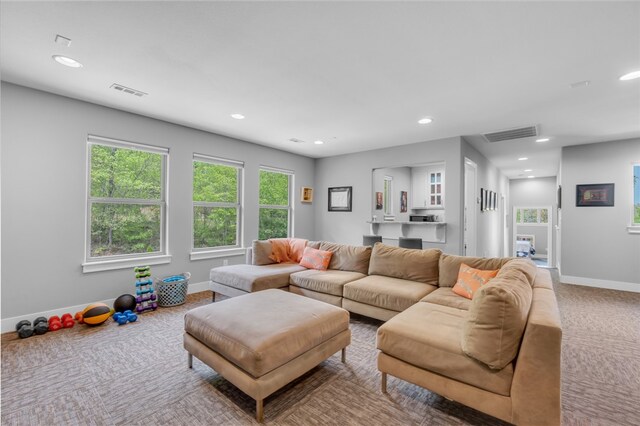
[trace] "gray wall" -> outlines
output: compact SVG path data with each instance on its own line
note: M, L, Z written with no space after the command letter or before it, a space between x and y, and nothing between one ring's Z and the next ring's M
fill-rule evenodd
M640 285L640 234L629 234L626 227L631 223L632 201L632 181L631 166L633 162L640 162L640 138L622 141L566 147L562 149L562 169L561 182L563 195L561 213L562 254L561 275L636 284ZM576 184L615 183L615 207L576 207Z
M480 212L479 202L476 209L477 217L477 240L476 255L483 257L499 257L507 255L504 245L505 227L505 206L501 199L502 194L508 206L509 200L509 181L496 166L463 139L462 144L462 162L465 156L477 164L477 198L480 198L480 187L497 193L498 210ZM461 165L461 182L464 183L464 165ZM463 204L464 193L461 186L461 207Z
M409 198L407 201L407 212L403 213L400 212L401 203L400 196L401 191L405 191L410 197L411 191L411 168L407 167L399 167L397 168L390 168L376 169L373 173L373 180L374 190L371 199L371 206L372 215L376 215L379 221L383 219L385 207L383 202L383 210L375 210L376 199L375 198L375 192L384 192L384 180L385 176L389 176L393 177L393 182L392 186L393 194L392 193L393 214L396 221L408 221L410 214Z
M552 239L551 246L553 259L548 259L549 266L555 266L556 249L553 228L557 223L557 181L556 177L544 177L546 178L523 179L515 179L510 181L510 207L509 205L510 219L514 206L531 207L551 206L552 222ZM517 233L526 234L532 234L536 235L536 251L540 254L547 254L545 249L548 245L547 241L547 227L537 227L521 225L517 227ZM513 233L510 233L510 250L509 255L513 255Z
M258 165L267 165L295 171L295 235L313 240L315 206L326 205L326 198L310 204L300 204L300 186L314 186L314 160L308 158L261 146L51 94L2 82L2 114L2 188L2 317L7 318L114 298L123 293L131 293L135 289L132 269L83 274L80 267L84 259L86 168L86 137L91 134L170 148L169 189L169 253L173 256L171 264L152 267L153 275L161 275L188 271L192 273L191 283L207 281L210 268L221 265L222 259L190 261L190 218L192 186L192 156L194 152L245 161L245 205L244 244L248 244L257 236L258 220ZM229 257L229 263L244 263L244 256ZM371 207L368 201L365 206L368 213Z
M445 190L445 215L447 223L447 239L445 244L425 243L425 247L437 247L448 253L460 253L462 235L460 225L462 199L461 190L462 162L461 155L461 138L455 137L432 141L319 159L316 163L315 188L316 189L315 214L316 221L315 230L316 238L348 244L362 244L362 235L370 233L367 221L371 220L372 212L372 199L374 191L372 180L372 170L377 168L411 166L441 161L446 163ZM336 186L353 186L352 212L328 212L327 203L327 188Z

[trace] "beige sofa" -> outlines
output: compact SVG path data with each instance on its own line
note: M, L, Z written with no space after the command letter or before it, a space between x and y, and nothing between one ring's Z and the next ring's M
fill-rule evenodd
M505 258L475 258L443 254L438 250L415 250L393 247L378 243L372 248L324 242L309 242L310 246L334 252L327 271L310 270L295 264L273 264L269 257L270 250L268 242L255 241L249 253L250 264L214 268L211 272L211 289L230 296L270 288L281 288L344 308L352 312L386 321L377 331L378 367L381 372L384 391L388 374L429 389L443 396L515 424L560 424L560 358L562 333L556 299L548 270L539 270L530 260ZM455 294L452 290L462 262L472 267L485 270L500 269L499 275L487 284L470 300Z

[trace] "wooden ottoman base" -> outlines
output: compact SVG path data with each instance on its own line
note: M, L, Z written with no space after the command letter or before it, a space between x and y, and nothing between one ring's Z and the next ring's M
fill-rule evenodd
M184 346L188 353L188 366L192 368L192 357L194 356L213 369L245 393L256 400L256 421L263 422L263 399L313 368L337 352L342 350L342 362L345 362L345 356L346 346L350 345L351 335L350 331L346 330L285 364L258 378L254 378L187 333L184 334Z

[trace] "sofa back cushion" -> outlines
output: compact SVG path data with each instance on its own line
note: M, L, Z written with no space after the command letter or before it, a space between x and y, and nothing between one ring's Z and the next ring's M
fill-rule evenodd
M517 269L512 269L501 273L487 284L482 286L474 296L462 331L461 348L465 354L485 364L490 368L498 370L503 368L513 361L517 355L531 305L532 295L532 288L525 274Z
M272 247L271 242L267 240L253 240L252 245L252 265L267 265L277 263L271 259Z
M525 276L530 285L533 286L538 271L537 267L533 261L529 259L513 258L503 265L498 274L500 276L506 274L510 271L514 270L522 272Z
M369 269L369 265L371 254L371 247L367 246L355 246L321 241L319 249L321 250L333 252L329 266L329 269L356 272L366 274Z
M379 275L420 282L427 284L438 285L438 264L441 253L440 249L430 249L424 250L408 249L391 246L386 245L382 243L376 243L372 250L371 259L368 272L369 275Z
M439 287L453 287L458 279L458 274L460 269L460 265L463 263L473 268L483 270L498 270L512 258L485 258L442 254L439 259Z

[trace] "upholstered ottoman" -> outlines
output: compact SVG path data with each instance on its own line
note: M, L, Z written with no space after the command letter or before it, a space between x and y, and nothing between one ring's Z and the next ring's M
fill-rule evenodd
M276 289L270 289L229 299L191 310L185 316L184 348L188 351L189 368L194 356L209 366L241 390L256 400L256 419L261 423L263 416L263 399L311 369L338 351L342 349L342 361L345 362L345 348L350 344L349 313L344 309L322 302Z

